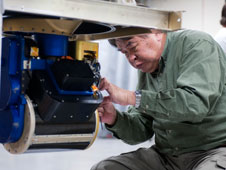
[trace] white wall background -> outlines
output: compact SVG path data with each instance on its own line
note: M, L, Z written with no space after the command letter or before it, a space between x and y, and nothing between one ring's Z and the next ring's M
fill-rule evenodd
M182 27L185 28L194 29L204 31L214 36L216 33L220 28L219 19L220 21L221 15L221 10L225 1L226 0L148 0L143 3L148 6L152 8L154 8L166 10L184 10L182 22Z
M87 170L87 164L89 165L93 163L98 161L107 155L116 154L120 152L125 151L124 147L127 147L121 143L116 146L114 146L107 141L105 141L98 145L94 144L90 150L82 151L78 151L54 153L44 153L32 154L16 155L12 155L6 152L2 146L0 146L0 170L73 170ZM204 31L214 36L221 26L220 26L219 22L221 15L221 10L225 0L151 0L149 1L143 1L148 5L153 8L163 9L168 10L183 10L187 11L183 14L182 27ZM107 77L110 81L119 86L125 88L133 90L136 85L136 71L130 67L124 57L120 54L105 41L100 41L100 58L99 58L102 68L101 72L103 77Z

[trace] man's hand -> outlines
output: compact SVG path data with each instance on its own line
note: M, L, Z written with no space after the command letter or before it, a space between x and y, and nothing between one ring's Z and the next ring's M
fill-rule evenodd
M99 109L97 109L102 122L107 124L109 125L113 125L115 123L117 115L116 116L116 111L112 103L110 102L106 102L105 98L104 100L98 108Z
M105 102L111 102L122 105L135 105L136 100L135 95L135 93L131 91L123 89L118 87L113 84L110 83L106 78L102 78L99 88L101 90L106 90L108 92L109 96L105 97Z

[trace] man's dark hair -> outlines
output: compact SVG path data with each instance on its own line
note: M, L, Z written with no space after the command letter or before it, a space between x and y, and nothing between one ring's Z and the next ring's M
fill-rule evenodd
M128 37L124 37L122 38L110 39L108 40L111 45L117 48L116 41L117 40L121 40L126 41L134 37L132 36ZM141 35L138 36L143 37L144 37L144 38L148 36L145 34Z
M222 9L222 16L220 22L221 25L225 27L226 27L226 5L225 3Z
M125 37L125 38L111 39L108 40L111 45L115 47L117 47L116 42L116 40L122 39L120 40L126 40L124 41L131 39L131 37Z
M108 40L111 45L115 47L117 47L116 44L116 39L110 39Z

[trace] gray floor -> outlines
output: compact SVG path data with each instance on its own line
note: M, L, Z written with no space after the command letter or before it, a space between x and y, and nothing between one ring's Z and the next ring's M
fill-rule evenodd
M148 141L144 143L137 145L128 145L117 139L111 138L112 139L106 138L97 138L93 145L89 149L81 151L76 150L63 152L59 152L33 153L34 154L28 153L20 155L14 155L10 154L4 149L2 145L0 145L0 170L89 170L92 165L107 157L134 150L140 147L148 147L152 145L154 141Z

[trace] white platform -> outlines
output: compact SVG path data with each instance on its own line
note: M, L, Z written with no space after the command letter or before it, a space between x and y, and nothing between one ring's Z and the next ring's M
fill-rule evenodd
M89 149L81 151L77 150L63 152L39 153L30 153L19 155L14 155L10 154L4 149L2 145L0 145L0 170L88 170L96 163L108 157L122 153L130 151L135 150L140 147L150 147L153 143L153 141L148 141L142 144L130 146L117 139L97 138L93 145Z

